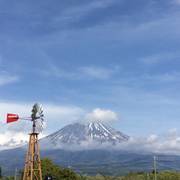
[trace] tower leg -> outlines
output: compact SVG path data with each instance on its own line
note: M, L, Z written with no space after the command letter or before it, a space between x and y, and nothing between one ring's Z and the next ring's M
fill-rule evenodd
M25 162L24 174L23 175L23 180L42 180L41 162L40 159L40 151L38 141L38 134L36 133L32 133L31 135L30 133L29 144L28 149Z

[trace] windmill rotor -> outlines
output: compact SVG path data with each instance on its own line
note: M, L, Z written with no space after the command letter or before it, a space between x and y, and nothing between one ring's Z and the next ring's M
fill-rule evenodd
M35 104L34 105L32 109L31 119L33 122L33 131L34 133L41 132L43 129L44 121L44 117L42 105L41 105L37 103Z
M34 105L32 111L32 115L31 116L32 120L41 119L43 119L44 116L43 111L42 105L41 105L37 103L35 104Z
M35 104L34 105L32 111L31 117L33 122L33 132L41 132L43 129L44 121L44 117L42 105L41 105L37 103Z

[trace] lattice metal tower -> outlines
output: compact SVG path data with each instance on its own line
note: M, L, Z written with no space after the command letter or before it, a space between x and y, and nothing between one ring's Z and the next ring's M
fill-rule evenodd
M38 140L38 135L37 128L36 124L38 120L41 120L42 123L43 119L43 112L41 107L37 104L36 103L33 107L32 112L31 119L33 123L32 133L30 133L29 144L27 153L25 163L24 173L23 176L23 180L42 180L41 162L40 157L40 150Z

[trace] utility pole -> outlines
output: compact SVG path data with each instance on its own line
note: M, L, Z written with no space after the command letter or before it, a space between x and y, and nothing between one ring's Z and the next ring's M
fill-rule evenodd
M149 180L150 179L149 174L148 172L146 175L146 180Z
M14 180L17 180L17 168L15 168Z
M156 162L157 158L158 157L154 156L154 180L157 180L157 163Z

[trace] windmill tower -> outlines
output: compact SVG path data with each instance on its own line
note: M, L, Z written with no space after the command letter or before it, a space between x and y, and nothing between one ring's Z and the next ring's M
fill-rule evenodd
M23 176L23 180L42 180L41 162L40 157L40 150L38 140L38 126L42 127L43 119L43 112L42 107L37 104L36 103L33 107L32 111L31 120L33 124L32 131L29 135L29 143L26 157L25 164L24 172Z

